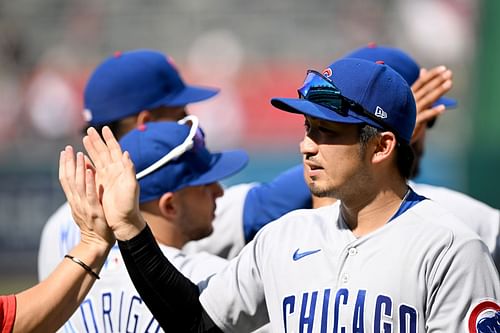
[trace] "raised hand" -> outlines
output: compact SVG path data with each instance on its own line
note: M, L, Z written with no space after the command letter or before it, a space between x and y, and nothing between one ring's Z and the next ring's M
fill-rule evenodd
M422 68L419 77L411 87L415 98L417 110L417 116L415 128L412 138L412 142L417 141L423 133L428 122L436 118L446 110L445 106L443 105L432 106L436 101L451 89L453 84L452 79L452 71L443 66L438 66L429 70L427 70Z
M123 153L119 144L108 127L104 127L102 133L104 141L94 128L90 128L83 140L85 148L95 168L99 196L107 222L113 231L117 239L122 240L127 240L135 236L145 227L145 223L140 214L138 201L139 193L139 186L135 176L135 169L127 151Z
M108 227L102 207L98 199L94 174L90 161L85 160L83 153L79 152L75 155L72 146L68 146L60 153L59 170L59 180L72 211L73 218L79 227L81 234L81 241L84 243L101 245L105 248L114 243L115 239L111 229Z

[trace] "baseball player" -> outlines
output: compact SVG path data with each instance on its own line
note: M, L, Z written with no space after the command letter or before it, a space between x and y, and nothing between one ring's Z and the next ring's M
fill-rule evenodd
M417 125L412 137L411 144L416 154L411 178L417 177L420 167L420 161L424 152L426 131L433 126L436 119L445 110L456 106L456 100L442 96L452 87L452 73L443 66L439 66L430 70L422 69L412 57L400 49L386 46L379 46L371 42L367 47L362 47L348 53L345 57L359 58L373 61L382 60L398 72L412 88L416 100L417 110ZM410 182L411 187L418 193L424 195L448 209L472 230L477 233L486 244L494 257L497 268L500 272L500 211L485 204L465 194L443 187L419 183Z
M88 125L100 128L105 125L109 125L115 135L119 138L132 129L149 121L177 121L186 116L188 104L205 100L217 94L217 89L201 87L186 84L180 76L171 58L158 51L141 49L125 52L118 52L106 59L94 70L87 83L84 95L85 110L84 115ZM186 251L192 253L204 250L227 258L234 257L262 226L291 210L311 207L310 193L302 178L303 167L299 165L287 170L268 183L252 183L235 185L225 190L225 194L217 200L217 210L214 222L214 233L206 239L189 245ZM64 204L49 218L42 232L38 258L38 274L41 281L53 270L64 254L76 244L79 233L72 220L68 205ZM287 200L281 200L283 193L289 193Z
M86 215L75 215L75 220L81 231L81 241L70 251L66 255L54 271L47 279L32 287L14 295L0 296L0 333L54 332L71 316L85 296L92 285L99 277L99 272L111 247L116 242L112 232L108 227L101 209L97 209L93 212L93 218L87 219ZM97 200L94 178L92 173L86 178L90 181L85 182L83 154L79 153L76 164L70 147L61 153L59 179L66 195L74 199L89 194L89 201ZM76 200L72 203L77 206L80 202Z
M227 260L205 252L187 254L181 251L184 244L191 240L201 239L211 234L214 215L216 198L222 196L223 190L218 181L237 172L247 164L248 157L244 151L227 151L220 153L212 153L207 150L195 116L188 116L178 122L151 122L126 134L120 141L120 146L129 153L132 160L137 169L140 186L139 202L141 212L147 220L164 255L187 277L197 285L215 273L223 269L227 264ZM94 285L82 304L61 331L78 332L157 332L162 331L139 297L131 281L123 264L118 248L114 248L108 256L107 264L101 272L101 279Z
M129 273L143 299L164 328L177 332L247 331L263 323L262 312L267 312L273 332L472 332L500 309L498 302L500 291L499 278L485 244L450 213L435 203L414 192L407 184L412 164L412 151L409 145L415 124L416 108L412 91L403 78L384 63L346 57L335 62L321 72L309 71L299 93L300 98L279 98L271 100L274 106L285 111L304 115L306 132L301 148L309 187L316 196L333 196L339 199L336 204L315 210L296 210L265 226L226 268L213 276L200 294L198 287L182 276L161 253L146 222L137 209L137 185L133 164L121 150L109 129L103 128L103 140L93 128L82 141L103 184L102 209L119 245Z

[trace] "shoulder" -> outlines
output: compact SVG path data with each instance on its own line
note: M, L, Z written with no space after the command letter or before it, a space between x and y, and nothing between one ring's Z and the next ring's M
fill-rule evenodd
M491 252L495 247L500 231L500 211L488 205L465 194L443 187L424 184L413 183L412 186L416 192L427 197L457 217L466 227L480 236L490 249Z
M485 248L485 244L481 240L479 236L469 228L451 212L435 202L431 200L424 200L409 210L404 218L413 229L414 237L422 238L422 245L427 244L431 247L439 247L443 250L457 249L461 248L467 244L475 244L481 248Z
M453 212L460 217L462 216L470 218L493 218L498 220L500 216L500 211L466 194L445 187L416 183L412 183L412 186L416 192L427 197Z
M437 277L437 282L440 276L446 275L446 271L451 267L458 270L462 267L472 270L476 269L483 270L489 276L495 276L495 269L487 247L477 234L472 231L450 212L431 200L424 200L402 215L399 225L395 223L392 227L399 228L398 234L415 256L424 266L429 268L430 277Z
M473 233L470 229L466 227L462 221L452 212L433 200L424 200L411 208L408 212L414 222L420 224L423 228L427 228L434 231L439 230L446 232L456 233L474 236L477 238L477 235Z

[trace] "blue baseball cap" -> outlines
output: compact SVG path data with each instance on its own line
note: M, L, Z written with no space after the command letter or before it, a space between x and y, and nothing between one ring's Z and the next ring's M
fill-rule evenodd
M421 66L408 54L398 48L386 46L379 46L374 43L369 43L367 46L356 49L343 56L349 58L358 58L373 61L382 61L400 74L410 86L419 78ZM457 106L457 101L451 98L442 96L432 106L445 105L446 108L453 108Z
M207 185L219 181L236 173L245 167L248 162L248 154L242 150L236 150L213 153L209 152L205 146L204 139L201 131L193 138L193 147L169 162L139 179L140 189L139 203L147 202L161 197L164 193L177 191L189 186ZM127 133L119 142L122 150L129 152L137 173L144 170L162 158L177 147L183 144L190 132L190 126L173 122L150 122Z
M414 129L416 117L416 104L411 89L403 77L390 67L381 62L374 62L366 60L353 58L343 58L336 61L320 73L309 70L303 87L298 90L302 98L273 98L270 103L277 108L289 112L302 114L328 121L351 124L368 124L377 128L391 131L404 142L409 143Z
M87 83L84 93L84 118L90 126L101 126L138 113L144 110L149 110L163 106L168 107L182 106L207 99L217 94L218 89L186 85L183 81L171 58L159 51L143 49L124 52L117 52L112 56L107 58L95 69Z

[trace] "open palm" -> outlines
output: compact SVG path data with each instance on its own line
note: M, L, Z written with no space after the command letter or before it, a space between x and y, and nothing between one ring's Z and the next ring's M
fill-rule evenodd
M121 148L108 127L105 127L102 133L104 140L99 136L96 130L92 128L88 130L88 135L83 139L83 143L87 152L95 167L97 188L107 222L115 234L116 237L121 240L131 238L143 228L144 223L140 215L138 202L139 186L136 180L134 166L127 152L122 152Z

